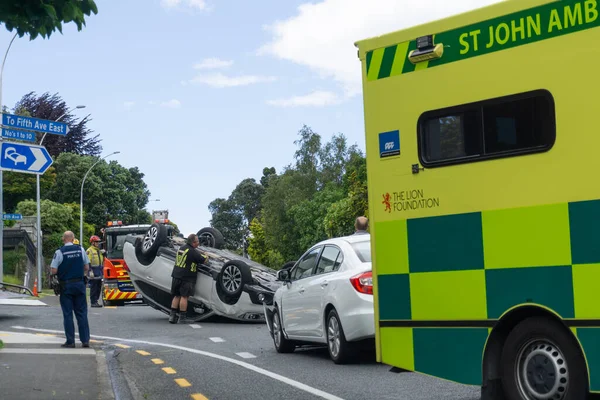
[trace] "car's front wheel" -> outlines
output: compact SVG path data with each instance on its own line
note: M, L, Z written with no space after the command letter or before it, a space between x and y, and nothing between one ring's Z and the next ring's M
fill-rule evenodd
M295 349L295 345L290 341L286 339L283 333L280 315L278 308L275 308L273 314L273 339L276 350L280 353L292 353Z
M327 342L330 358L337 364L342 364L348 361L350 357L350 343L346 341L343 329L338 314L334 308L328 313L326 328Z

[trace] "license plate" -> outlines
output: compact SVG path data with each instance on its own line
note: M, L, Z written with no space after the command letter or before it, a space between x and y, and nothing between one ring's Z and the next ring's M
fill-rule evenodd
M136 299L141 299L142 298L142 294L138 293L137 295L136 293Z

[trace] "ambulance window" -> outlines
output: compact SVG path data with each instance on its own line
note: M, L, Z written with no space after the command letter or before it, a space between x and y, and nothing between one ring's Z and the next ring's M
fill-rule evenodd
M550 149L555 142L555 127L554 102L550 93L545 90L526 93L428 112L422 115L419 121L419 138L420 158L423 165L432 167L546 151Z

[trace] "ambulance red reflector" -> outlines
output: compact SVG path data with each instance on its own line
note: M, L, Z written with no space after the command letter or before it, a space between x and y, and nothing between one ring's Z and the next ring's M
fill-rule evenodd
M352 277L350 281L353 287L359 292L364 294L368 294L373 295L372 275L372 271L368 271Z

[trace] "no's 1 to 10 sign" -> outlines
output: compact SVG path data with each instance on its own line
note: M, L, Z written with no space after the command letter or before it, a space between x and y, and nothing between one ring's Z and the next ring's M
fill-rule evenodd
M68 125L65 123L29 117L20 116L3 113L2 116L2 125L9 127L46 133L60 135L66 135L69 131Z

